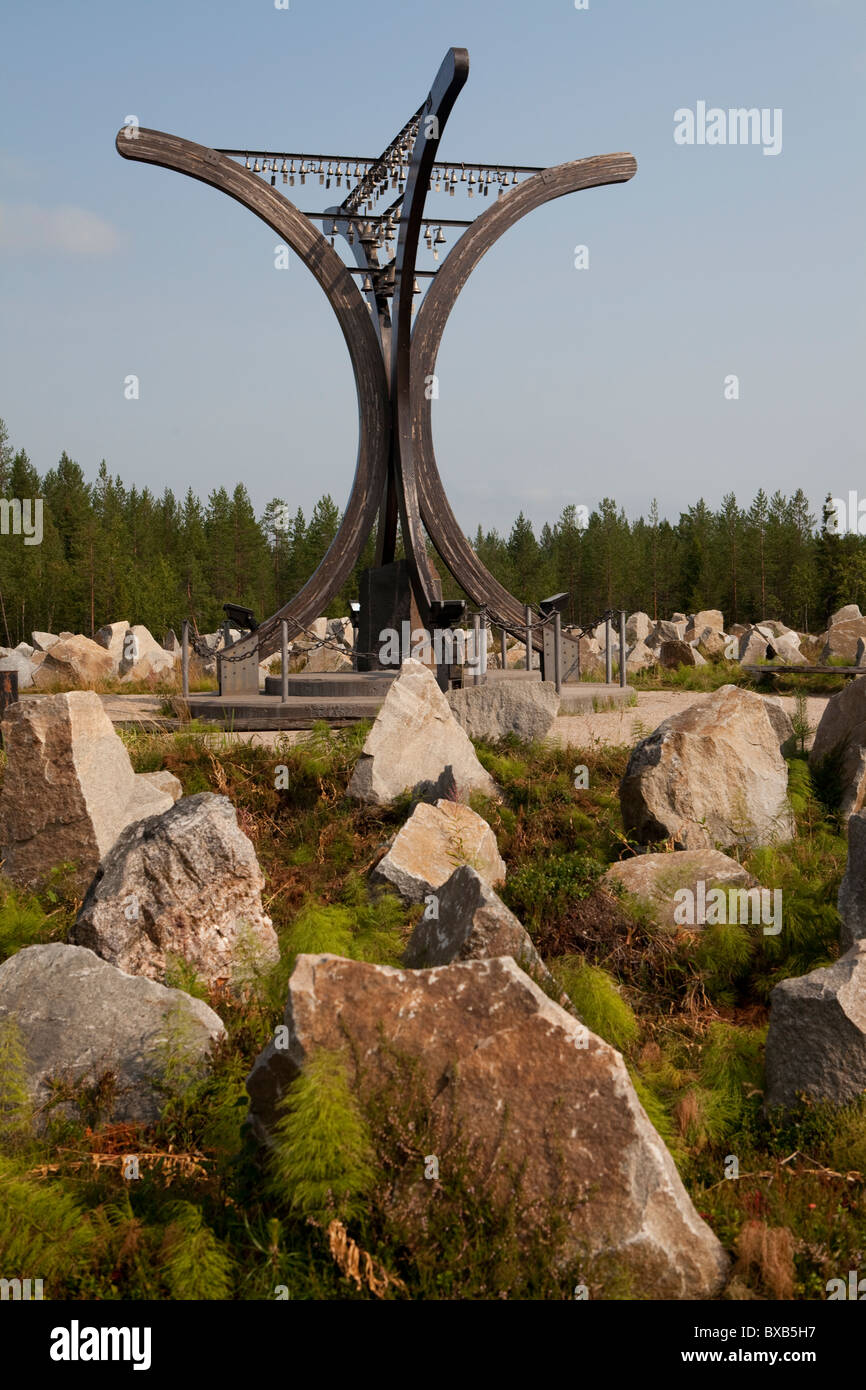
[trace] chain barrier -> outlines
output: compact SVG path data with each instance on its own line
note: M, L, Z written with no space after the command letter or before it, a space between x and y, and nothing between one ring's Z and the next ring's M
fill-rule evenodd
M351 656L374 660L380 660L380 651L363 651L356 649L348 649L332 636L321 638L310 629L299 624L290 644L302 636L308 638L314 648L333 650L344 656ZM189 650L204 660L212 660L218 658L225 663L249 660L250 652L231 655L231 647L211 648L202 637L196 636L188 630ZM532 633L554 621L556 614L550 613L545 616L533 616ZM469 616L474 617L477 612L487 617L486 609L470 610ZM266 661L274 660L280 653L275 651ZM526 630L523 626L523 637L517 640L526 640ZM517 636L513 629L506 626L506 630ZM466 631L471 634L473 630L470 626ZM246 640L241 638L236 641Z
M575 626L571 627L567 630L569 635L574 640L573 633L577 632L577 640L592 632L603 623L609 620L618 619L623 610L615 609L609 609L585 626L579 628Z

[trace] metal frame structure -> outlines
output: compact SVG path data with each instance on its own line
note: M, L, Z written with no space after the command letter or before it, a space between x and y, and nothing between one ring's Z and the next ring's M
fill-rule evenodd
M378 517L376 564L385 566L395 558L398 520L418 611L428 626L432 605L441 598L441 583L428 559L425 530L445 565L474 603L485 608L494 622L514 632L525 628L525 607L486 570L467 542L448 503L434 454L430 394L427 390L449 315L473 269L504 232L535 208L573 191L631 180L638 167L632 154L620 153L582 159L546 168L486 162L440 162L437 157L444 127L469 74L469 54L462 47L448 51L426 99L378 158L209 148L169 134L136 126L119 130L115 148L125 158L172 169L215 187L255 213L304 261L324 291L336 315L349 350L359 403L359 449L352 491L338 533L318 569L290 601L234 646L233 654L263 660L279 648L283 621L292 637L318 617L347 580ZM424 216L429 192L456 193L457 188L485 197L495 187L496 199L473 222ZM280 175L284 184L318 179L321 186L347 186L345 199L319 213L302 211L274 186ZM422 236L437 259L445 227L463 230L454 248L436 271L419 271L416 265ZM414 299L420 292L419 277L432 281L413 325ZM344 239L355 265L347 265L333 247L337 235ZM385 194L397 194L383 212L375 212Z

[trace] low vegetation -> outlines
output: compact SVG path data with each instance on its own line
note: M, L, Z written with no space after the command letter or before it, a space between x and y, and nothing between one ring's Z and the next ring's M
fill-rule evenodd
M389 1058L390 1084L374 1096L354 1097L341 1054L320 1054L287 1095L271 1151L262 1154L245 1127L245 1074L281 1019L288 977L298 952L331 951L360 960L397 964L418 914L386 892L370 895L365 876L407 814L408 802L384 810L354 805L344 793L367 728L331 732L323 725L303 740L265 749L185 732L169 736L132 730L124 735L137 771L168 766L189 794L210 789L231 797L266 875L265 903L281 938L281 963L235 999L208 990L183 970L172 982L208 998L228 1027L211 1075L193 1082L168 1066L161 1121L147 1132L104 1120L110 1082L75 1093L77 1119L55 1119L37 1136L23 1083L23 1061L13 1025L0 1028L0 1267L38 1271L53 1298L120 1299L571 1298L576 1275L555 1259L563 1213L551 1210L545 1236L531 1252L520 1246L521 1190L496 1206L474 1183L457 1138L443 1134L419 1067L396 1052ZM776 938L744 925L674 932L600 882L607 865L631 851L620 817L617 788L629 750L598 745L582 751L507 742L478 754L506 793L503 803L473 801L494 829L509 871L504 896L591 1028L621 1051L649 1116L665 1139L696 1205L737 1261L727 1297L824 1297L826 1281L861 1265L866 1244L866 1103L831 1112L816 1106L781 1124L762 1115L763 1053L769 991L778 980L828 962L839 951L835 897L847 853L842 828L824 789L813 787L804 757L791 758L791 795L799 831L793 843L744 855L744 864L766 887L785 889L785 931ZM38 896L5 889L0 900L0 958L37 941L64 940L78 907L61 868ZM435 1184L423 1221L398 1199L407 1152L442 1155L448 1145L449 1185ZM140 1154L139 1180L124 1177L124 1155ZM601 1296L641 1296L612 1279ZM589 789L575 789L574 766L588 766Z

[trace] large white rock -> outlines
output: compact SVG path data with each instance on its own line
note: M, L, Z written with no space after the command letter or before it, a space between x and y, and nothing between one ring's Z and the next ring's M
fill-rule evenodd
M831 773L840 797L840 807L843 815L849 816L862 808L866 799L866 675L848 681L843 689L828 700L818 726L809 756L810 766L816 770L828 769Z
M0 648L0 671L15 671L18 676L18 688L20 692L33 686L35 673L38 667L25 653L16 649Z
M118 668L121 678L124 683L174 674L178 656L165 650L144 625L132 625L124 637L122 653Z
M115 732L97 693L80 691L21 701L9 707L1 727L8 760L0 800L0 838L6 875L22 885L39 884L57 863L76 863L73 880L82 890L89 884L101 859L127 825L170 808L174 798L147 778L135 775L125 746Z
M540 741L547 736L559 711L560 698L552 681L495 681L477 686L469 685L448 692L447 699L454 716L470 738L496 743L511 733L525 742Z
M805 975L783 980L770 994L770 1015L765 1054L766 1074L765 1109L797 1109L803 1095L808 1101L844 1105L860 1099L866 1089L866 941L859 940L831 966L814 970Z
M769 629L762 626L751 626L739 637L739 659L741 664L752 665L773 661L777 653L774 642L774 635Z
M499 852L494 833L486 821L465 805L441 799L434 806L423 802L418 804L371 875L374 881L385 882L394 887L406 901L417 903L444 884L458 866L465 864L472 866L486 883L493 885L505 881L506 866Z
M292 646L296 650L302 650L322 644L329 635L329 620L325 617L321 617L312 621L304 631L293 638Z
M646 640L653 627L653 622L647 614L641 610L629 616L626 623L626 636L627 644L632 645Z
M698 884L703 884L704 892L717 887L725 890L758 887L757 880L744 869L738 861L716 850L704 848L695 850L679 850L661 853L639 854L611 865L602 878L602 883L611 888L618 886L651 908L658 923L670 929L678 929L675 917L677 891L687 889L693 894L696 907L694 927L703 927L706 920L698 920L701 897Z
M70 934L70 941L90 949L127 973L164 981L171 960L182 959L209 985L222 978L234 982L250 978L256 969L272 964L279 958L279 943L260 899L264 880L251 840L239 828L235 809L225 796L203 793L180 800L167 811L127 827L103 858Z
M115 667L112 657L101 645L80 634L70 635L51 644L33 678L34 685L41 689L60 684L70 688L97 684L114 677Z
M659 648L664 641L680 641L684 640L687 622L683 619L676 621L659 620L654 626L646 638L647 645Z
M430 1133L459 1136L466 1149L466 1176L477 1196L498 1208L518 1197L520 1214L513 1229L528 1250L549 1242L551 1210L561 1217L561 1241L549 1253L559 1268L576 1266L596 1298L618 1277L647 1299L704 1299L720 1292L730 1263L718 1239L696 1212L665 1146L642 1108L621 1055L552 1001L509 957L459 962L435 969L412 971L324 956L300 955L291 976L284 1018L285 1046L270 1044L257 1060L247 1081L254 1133L268 1140L282 1097L310 1058L321 1049L345 1051L351 1084L362 1098L388 1092L407 1074L416 1079ZM430 1198L421 1149L394 1175L383 1214L398 1226L412 1212L429 1211ZM395 1056L411 1059L412 1071L395 1071Z
M313 673L333 673L353 670L353 664L352 659L348 652L342 651L331 645L325 645L311 649L306 655L304 670Z
M627 659L626 666L627 672L634 672L649 668L657 664L659 659L658 651L648 646L645 641L638 641L627 653Z
M348 794L362 801L384 806L406 791L426 801L453 794L465 802L474 790L493 797L500 791L480 763L468 736L456 721L447 700L429 669L412 657L402 663L400 674L391 686L369 734L349 784Z
M718 659L723 659L727 656L729 639L725 633L709 627L705 627L698 632L695 641L695 648L702 656L709 660Z
M82 947L55 943L22 948L0 967L0 1021L13 1018L20 1035L26 1059L26 1079L38 1126L57 1116L101 1122L152 1124L158 1120L165 1102L160 1087L170 1066L176 1079L206 1071L212 1045L226 1035L221 1019L203 1001L143 978L132 978ZM97 1117L81 1116L74 1103L58 1095L53 1083L60 1083L67 1095L74 1087L98 1088L106 1077L114 1077L114 1088L102 1086L106 1110Z
M794 817L787 798L787 765L780 749L793 735L791 722L778 701L728 685L713 693L707 700L670 717L633 749L619 792L625 828L642 844L671 838L679 848L769 844L790 840L795 832Z
M833 658L852 665L856 663L858 645L861 639L866 639L866 617L842 618L838 613L828 629L825 643L821 655L821 663L829 663ZM856 604L848 607L855 608ZM846 611L840 610L840 614Z
M863 615L862 614L858 604L850 604L842 607L830 617L828 627L831 627L840 622L861 619Z
M105 625L99 629L95 635L95 641L109 652L114 662L115 670L118 670L124 655L124 641L130 626L126 620Z
M866 813L859 811L850 815L847 822L848 844L848 854L845 873L841 882L837 900L838 911L841 921L840 938L843 952L849 950L856 942L866 939Z
M695 614L689 619L684 636L686 641L690 642L697 641L704 629L708 628L719 633L724 633L724 618L720 610L702 610Z
M774 645L779 662L783 664L796 665L807 665L807 659L801 651L799 635L793 631L785 631L777 634L774 639Z

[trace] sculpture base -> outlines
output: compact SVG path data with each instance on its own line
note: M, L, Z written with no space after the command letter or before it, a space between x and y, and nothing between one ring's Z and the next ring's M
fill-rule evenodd
M408 622L410 634L423 626L412 588L408 565L404 559L383 566L370 568L361 573L359 588L360 607L357 638L357 667L358 671L395 670L396 666L392 656L395 644L402 645L403 624Z

